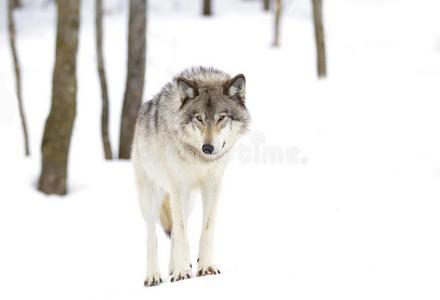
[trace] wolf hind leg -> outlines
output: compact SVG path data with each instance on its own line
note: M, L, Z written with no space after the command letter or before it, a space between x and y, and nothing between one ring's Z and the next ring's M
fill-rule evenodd
M187 234L187 218L185 206L189 193L189 189L182 187L170 193L170 202L172 222L173 225L171 233L171 250L169 270L171 275L171 282L190 278L192 277L191 264L189 258L189 246Z
M166 234L169 238L171 237L172 225L172 218L170 201L168 193L164 193L160 208L160 222L163 229Z
M171 233L173 225L170 198L169 194L165 192L162 192L164 193L160 195L161 202L160 209L160 221L162 228L168 237L171 238ZM194 203L193 198L188 196L183 202L185 211L185 218L187 219L191 213L192 210L194 206Z

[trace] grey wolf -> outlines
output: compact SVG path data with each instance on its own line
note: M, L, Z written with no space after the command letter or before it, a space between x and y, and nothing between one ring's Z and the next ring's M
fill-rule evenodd
M133 139L132 156L139 203L146 224L147 234L147 273L144 286L153 286L163 282L159 271L156 229L156 223L160 222L164 230L171 237L171 253L169 267L172 282L192 277L192 267L189 255L189 245L187 235L187 219L192 207L189 198L190 191L197 189L201 190L203 212L202 229L199 245L197 275L201 276L221 273L214 263L214 230L222 177L233 146L247 130L250 118L245 99L245 76L241 74L232 77L227 73L211 68L198 67L186 70L175 77L151 100L143 104L138 116Z

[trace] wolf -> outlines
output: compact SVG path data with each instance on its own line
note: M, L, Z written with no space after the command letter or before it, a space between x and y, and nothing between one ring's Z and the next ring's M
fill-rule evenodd
M153 286L163 282L159 269L158 262L156 224L160 223L165 231L171 239L171 252L169 266L171 282L192 278L192 267L189 255L189 245L187 235L187 219L192 207L189 195L192 190L197 189L201 191L203 212L202 228L199 244L197 275L201 276L221 273L214 263L214 230L222 177L233 146L247 131L250 120L250 115L246 106L245 93L246 81L243 73L233 77L222 71L213 68L195 67L183 71L172 79L153 99L143 104L139 112L134 132L131 158L134 169L138 198L142 214L146 223L147 235L147 273L144 286Z

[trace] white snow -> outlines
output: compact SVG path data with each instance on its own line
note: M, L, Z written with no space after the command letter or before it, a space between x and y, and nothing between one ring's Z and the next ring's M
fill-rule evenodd
M32 151L32 157L25 160L14 89L14 82L6 28L6 0L0 0L0 194L0 299L216 299L240 298L303 299L439 299L440 265L440 28L438 24L439 1L379 0L326 0L324 9L327 39L329 78L321 81L316 79L313 31L308 0L287 1L282 26L281 49L271 49L272 15L262 11L260 1L215 1L215 16L207 20L200 17L200 1L151 0L148 26L148 58L145 99L149 98L176 73L191 65L211 65L232 73L246 74L248 105L253 117L252 130L239 146L225 176L217 234L217 263L223 274L171 283L167 282L156 288L143 288L146 254L144 225L137 203L131 167L128 162L104 162L99 129L100 99L94 47L93 1L83 0L78 68L78 110L72 142L69 170L69 195L65 197L45 196L34 189L40 170L40 142L50 103L52 73L54 58L56 10L44 0L27 1L27 7L16 13L18 46L22 69L25 107L29 122ZM119 131L119 119L125 82L127 1L106 0L105 33L105 54L111 101L111 131L113 148L116 153ZM195 266L200 220L200 205L190 218L191 257ZM169 240L160 232L160 259L162 274L167 279Z

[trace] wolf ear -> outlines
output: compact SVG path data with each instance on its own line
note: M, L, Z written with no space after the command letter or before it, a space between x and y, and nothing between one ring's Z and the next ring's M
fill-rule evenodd
M198 89L196 83L183 77L179 77L176 81L179 91L182 101L195 98L198 94Z
M239 98L240 100L244 100L245 94L245 85L246 87L245 76L242 74L238 74L227 82L224 89L224 94L229 96L232 97L234 96Z

